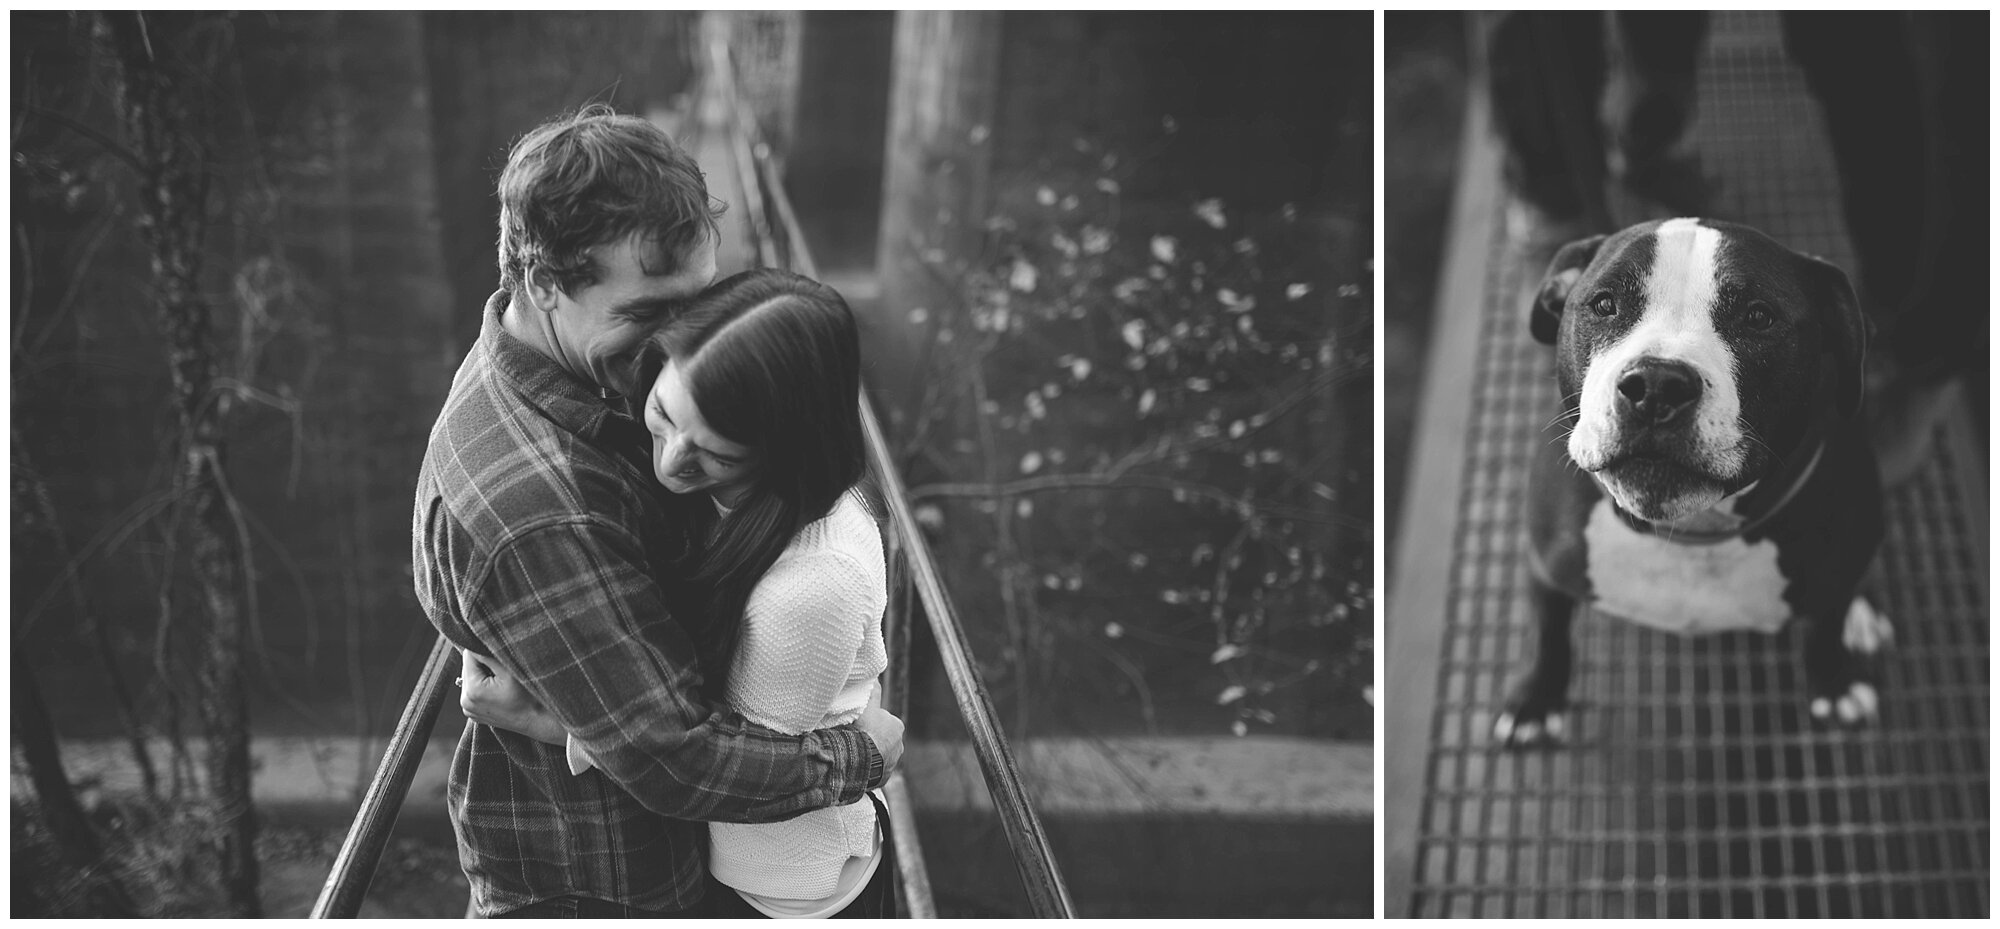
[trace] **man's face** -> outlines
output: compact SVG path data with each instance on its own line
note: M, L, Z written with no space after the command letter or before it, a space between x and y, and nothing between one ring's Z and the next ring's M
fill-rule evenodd
M708 286L717 275L715 242L706 237L683 257L677 272L664 275L646 273L645 265L652 248L636 235L598 248L593 254L601 270L598 282L565 294L550 286L541 292L554 302L552 344L557 360L572 372L629 397L645 386L632 383L635 357L641 345L678 312L681 306Z

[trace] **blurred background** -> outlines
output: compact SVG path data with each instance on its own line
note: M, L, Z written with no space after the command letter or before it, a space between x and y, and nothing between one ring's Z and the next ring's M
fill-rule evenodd
M1393 552L1407 488L1410 455L1434 319L1433 308L1447 234L1460 148L1468 76L1466 16L1459 12L1402 12L1384 18L1383 91L1385 118L1393 121L1393 131L1384 131L1383 329L1381 343L1383 382L1383 550Z
M718 37L735 65L730 76L821 271L864 319L870 388L984 681L1083 915L1366 915L1372 910L1372 488L1371 19L1368 14L694 13L386 13L13 15L12 489L13 914L301 915L311 903L435 635L412 599L407 515L424 440L495 281L493 183L511 141L547 117L595 101L661 121L698 156L733 226L757 225L766 208L732 199L724 168L741 165L710 108L719 79L704 39ZM1024 914L1021 886L925 623L911 648L909 786L941 915ZM444 766L463 720L447 705L363 914L458 916L466 899L442 805ZM724 249L724 274L756 259L741 240Z

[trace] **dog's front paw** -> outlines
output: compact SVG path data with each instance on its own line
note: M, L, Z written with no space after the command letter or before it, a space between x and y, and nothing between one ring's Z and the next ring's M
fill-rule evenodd
M1826 641L1835 635L1831 631L1822 634L1823 646L1808 654L1807 672L1813 696L1807 705L1813 719L1851 727L1869 724L1877 718L1880 707L1880 696L1871 678L1870 667L1881 653L1894 644L1894 630L1889 620L1864 597L1855 596L1838 625L1838 645Z
M1856 595L1851 602L1842 622L1842 644L1853 655L1872 656L1892 646L1894 642L1894 628L1888 617L1875 608L1866 597Z
M1532 687L1522 686L1506 702L1505 707L1494 723L1492 733L1496 744L1509 749L1559 746L1564 742L1567 724L1566 715L1568 707L1560 697L1552 698L1535 694Z
M1874 687L1866 681L1855 680L1842 691L1816 696L1810 701L1809 708L1811 714L1815 719L1836 721L1844 726L1862 726L1877 719L1879 704L1879 697Z

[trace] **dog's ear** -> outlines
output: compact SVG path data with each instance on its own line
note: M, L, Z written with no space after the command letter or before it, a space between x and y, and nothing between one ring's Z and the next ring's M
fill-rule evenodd
M1591 263L1607 236L1598 235L1566 243L1556 252L1530 309L1530 332L1537 341L1551 345L1556 343L1563 309L1570 292L1586 267Z
M1807 286L1807 295L1826 335L1828 351L1834 358L1837 409L1842 418L1854 415L1862 403L1865 381L1865 360L1867 344L1873 330L1873 322L1864 315L1847 275L1837 267L1815 256L1798 253Z

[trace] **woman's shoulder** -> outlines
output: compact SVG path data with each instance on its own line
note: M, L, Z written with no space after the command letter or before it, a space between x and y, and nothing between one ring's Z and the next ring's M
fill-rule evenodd
M860 571L871 576L884 571L884 557L880 532L873 515L854 493L849 493L825 516L802 528L772 568L773 572L796 573L802 571Z
M886 593L886 565L879 531L869 511L849 494L831 513L802 529L785 552L762 577L752 594L748 612L757 613L810 603L820 608L838 604L848 606L879 606Z
M845 493L828 514L802 528L788 547L783 558L872 553L879 560L881 552L881 535L875 518L856 492Z

